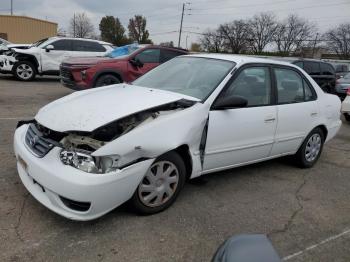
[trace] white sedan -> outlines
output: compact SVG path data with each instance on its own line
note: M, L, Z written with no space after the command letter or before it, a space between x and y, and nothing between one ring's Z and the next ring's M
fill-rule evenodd
M32 121L20 121L13 137L19 175L27 190L40 202L53 211L65 217L76 220L90 220L101 216L129 200L138 212L150 214L162 211L172 205L187 180L205 174L288 155L294 155L296 162L302 167L312 167L319 158L324 144L335 136L341 125L340 116L341 103L338 97L324 93L316 83L302 69L288 63L241 56L205 54L197 54L175 58L151 71L130 84L122 84L74 93L51 103L41 109Z

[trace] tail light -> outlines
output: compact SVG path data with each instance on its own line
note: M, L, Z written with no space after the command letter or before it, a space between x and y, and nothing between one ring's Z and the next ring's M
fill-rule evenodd
M347 96L350 96L350 88L348 88L347 91Z

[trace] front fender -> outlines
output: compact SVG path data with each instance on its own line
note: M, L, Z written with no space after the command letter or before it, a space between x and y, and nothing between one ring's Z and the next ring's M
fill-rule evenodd
M123 165L141 158L155 158L182 145L188 145L195 169L201 166L199 156L199 147L203 130L208 117L209 105L198 103L193 106L180 111L170 112L163 112L155 119L151 121L140 125L124 135L110 142L93 153L94 156L120 155L120 164Z

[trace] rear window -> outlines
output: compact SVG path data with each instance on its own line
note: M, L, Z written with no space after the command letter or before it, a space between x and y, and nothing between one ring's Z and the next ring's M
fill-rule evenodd
M91 41L75 40L73 42L73 50L76 51L94 52L104 52L107 50L102 45L96 42Z
M334 75L335 71L333 67L334 66L329 65L331 64L321 63L321 74L324 75Z
M308 74L313 75L320 75L320 63L318 62L314 62L304 61L304 69Z
M180 55L184 55L184 53L179 52L171 50L162 50L161 53L162 53L161 56L161 61L162 63L167 61L175 57Z

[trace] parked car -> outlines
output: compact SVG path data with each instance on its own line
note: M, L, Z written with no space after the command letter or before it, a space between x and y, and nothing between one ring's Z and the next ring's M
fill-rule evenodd
M349 66L346 64L334 64L335 69L336 73L336 78L338 79L343 77L347 74L349 73Z
M304 69L316 82L321 88L324 91L328 93L335 93L335 88L336 76L334 67L329 63L320 60L308 59L298 59L292 62L292 63Z
M343 114L344 114L345 119L348 121L350 121L350 86L349 89L347 91L347 95L343 102L342 103L342 109L341 109Z
M134 44L120 47L105 55L105 57L91 58L72 58L63 62L60 68L61 72L61 83L67 87L76 90L80 90L125 82L131 82L142 75L161 64L177 56L186 54L189 52L183 49L160 46L152 45L143 45Z
M59 66L63 60L69 57L86 56L102 56L113 49L111 44L104 42L95 40L75 38L52 37L47 39L43 39L35 43L26 49L11 48L10 52L0 56L0 72L11 73L18 79L24 81L29 81L35 78L36 74L43 75L59 75Z
M4 53L12 48L27 48L31 45L29 44L14 44L4 39L0 38L0 55Z
M129 200L137 211L146 214L156 213L166 209L173 203L183 187L186 180L210 173L292 154L301 167L310 168L316 163L320 156L324 144L335 136L341 126L340 113L341 103L337 96L324 93L312 78L293 64L250 57L214 54L197 54L174 58L145 74L130 84L120 84L74 93L51 103L39 110L34 120L19 122L14 137L14 145L19 175L27 190L40 202L53 211L68 218L78 220L90 220L99 217Z
M343 77L336 80L336 92L338 95L342 100L346 97L347 92L350 87L350 72Z

